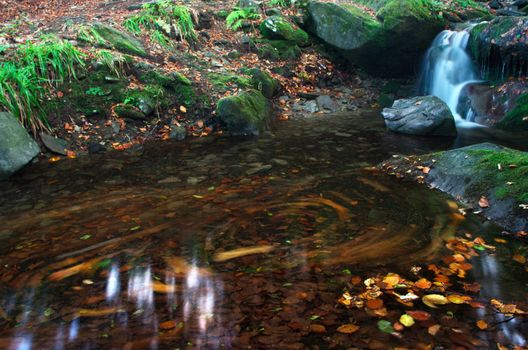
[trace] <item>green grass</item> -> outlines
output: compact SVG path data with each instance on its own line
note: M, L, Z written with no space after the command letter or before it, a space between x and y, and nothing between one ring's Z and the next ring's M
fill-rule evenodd
M193 23L197 21L197 16L188 7L176 4L170 0L164 0L153 3L144 4L142 11L138 14L130 17L124 21L123 26L129 31L137 35L139 35L143 30L154 31L151 35L152 39L163 47L168 47L170 38L172 37L189 42L192 42L198 38Z
M5 109L16 117L29 129L35 134L39 130L46 130L49 126L41 106L46 98L46 87L58 87L66 81L76 79L78 70L84 68L84 61L85 55L67 41L60 40L54 36L41 37L38 43L28 42L15 49L4 62L0 62L0 109Z
M121 77L124 73L126 66L131 62L131 58L129 56L116 52L108 50L103 49L95 51L94 55L95 59L109 69L113 73L118 77Z

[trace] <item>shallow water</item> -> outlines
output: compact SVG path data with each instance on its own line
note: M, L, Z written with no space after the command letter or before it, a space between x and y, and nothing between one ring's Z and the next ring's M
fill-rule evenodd
M1 184L0 215L0 349L221 349L270 348L287 349L415 347L430 344L440 347L460 346L484 348L496 343L526 345L527 324L518 319L505 322L501 315L489 315L489 309L474 309L467 305L450 305L435 311L417 301L413 307L388 302L389 313L382 318L359 309L347 309L337 302L344 290L351 289L351 275L365 277L392 272L412 278L410 270L436 263L448 254L444 241L471 232L490 240L502 230L471 215L462 218L453 202L443 195L380 173L374 166L395 153L411 153L445 149L475 138L462 137L457 140L413 138L386 132L382 121L373 111L360 114L322 115L284 122L275 130L255 139L203 138L184 143L150 144L141 149L101 156L32 165L13 182ZM466 283L479 282L482 291L472 298L485 302L494 297L508 303L526 300L528 290L524 268L510 259L519 248L514 241L500 245L495 253L483 252L471 260L473 268L464 279ZM426 322L392 335L381 332L375 324L380 319L396 320L407 309L428 309L443 329L435 336L428 334ZM484 333L475 328L475 321L484 317L500 322ZM339 334L336 327L349 323L361 326L355 334Z

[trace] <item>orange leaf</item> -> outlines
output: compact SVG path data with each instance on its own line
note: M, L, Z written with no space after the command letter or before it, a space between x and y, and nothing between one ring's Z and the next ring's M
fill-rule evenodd
M383 300L379 299L371 299L373 300L368 300L366 304L367 308L371 309L372 310L381 309L383 306Z
M428 312L417 310L413 311L407 311L407 315L408 314L413 318L418 321L424 321L428 320L431 316Z
M419 288L422 289L429 289L432 285L432 283L426 279L424 278L422 278L416 282L415 283L414 285Z
M360 327L354 324L344 324L337 328L337 331L344 334L350 334L354 333L359 330Z
M488 326L487 322L483 320L478 320L476 324L477 326L480 330L484 330L488 328Z

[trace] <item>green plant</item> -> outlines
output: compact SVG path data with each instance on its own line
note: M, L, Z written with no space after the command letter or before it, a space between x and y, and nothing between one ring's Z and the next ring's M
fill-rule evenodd
M99 87L92 87L94 88L89 88L86 92L87 95L98 96L104 96L108 94L101 88Z
M122 76L126 66L130 61L129 56L121 54L122 53L115 52L108 50L103 49L95 51L94 55L95 59L109 69L113 73L118 77Z
M83 26L79 28L77 38L78 40L99 45L106 45L107 41L92 27L89 27Z
M145 4L140 14L127 18L123 24L126 29L135 34L140 34L142 29L153 30L158 32L153 33L158 43L163 46L169 41L161 39L161 35L169 37L173 37L190 42L195 40L197 37L193 22L197 22L197 14L185 6L177 5L171 0L163 0L157 2Z
M270 6L274 6L287 7L292 5L292 1L290 0L270 0L269 3Z
M41 106L46 96L44 85L58 87L67 80L77 77L77 71L83 68L85 55L70 43L51 36L40 37L39 43L28 42L10 53L9 60L0 63L0 107L10 112L35 134L39 130L45 129L49 127Z
M154 30L151 34L150 36L152 41L158 43L161 47L165 48L169 48L171 45L169 38L162 32L158 30Z
M245 22L251 22L256 21L261 19L261 15L255 11L257 10L253 8L234 8L234 10L227 16L226 21L226 25L229 29L234 30L238 30L243 26Z

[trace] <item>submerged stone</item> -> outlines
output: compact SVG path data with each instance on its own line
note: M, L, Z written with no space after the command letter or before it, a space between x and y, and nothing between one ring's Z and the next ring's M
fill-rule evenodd
M392 107L383 109L382 115L389 130L396 132L415 135L455 136L457 133L455 121L451 111L445 102L434 96L423 96L406 99L402 99L395 101Z
M15 117L8 113L0 112L0 180L5 179L23 167L39 154L40 149L36 142L32 139L25 129Z
M272 115L272 107L268 100L264 97L260 91L254 90L244 92L237 96L232 96L224 98L219 101L216 109L219 120L225 124L230 134L235 135L259 135L269 123Z

